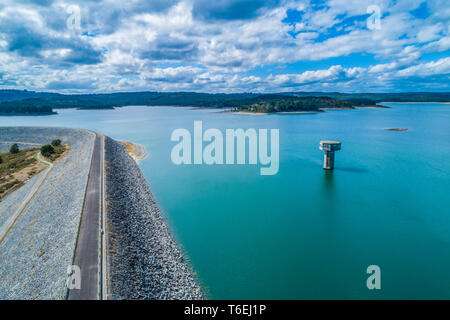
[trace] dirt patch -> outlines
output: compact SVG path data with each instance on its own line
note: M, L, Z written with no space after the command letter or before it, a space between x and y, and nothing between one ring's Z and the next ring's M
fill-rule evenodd
M1 159L0 168L0 200L9 193L19 188L35 175L39 173L48 166L37 159L36 156L39 152L41 148L31 148L22 150L17 153L12 153L8 152L0 155ZM54 147L54 153L44 159L49 162L53 162L63 157L69 151L69 146L65 145Z
M47 166L36 159L36 156L39 151L39 148L32 148L30 149L26 149L14 154L12 153L4 153L0 155L2 160L0 164L0 200L7 194L21 187L24 183L43 170Z
M125 146L126 150L131 157L137 162L147 157L147 153L145 149L146 148L141 145L136 144L129 142L123 141L119 141L120 143L121 144Z

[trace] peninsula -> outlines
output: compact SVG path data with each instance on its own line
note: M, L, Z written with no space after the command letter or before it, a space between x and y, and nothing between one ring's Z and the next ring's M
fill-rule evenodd
M308 113L323 112L322 109L353 109L356 107L375 107L377 102L366 99L357 99L344 101L339 99L328 97L316 97L312 96L308 97L280 96L272 96L264 96L253 99L255 103L240 106L232 109L235 112L240 112L261 114L276 113Z

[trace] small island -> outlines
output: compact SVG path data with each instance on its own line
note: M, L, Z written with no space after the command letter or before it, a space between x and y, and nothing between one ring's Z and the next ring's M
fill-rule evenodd
M367 99L356 99L344 100L328 97L321 97L311 96L307 97L275 96L268 96L264 97L260 97L259 100L251 104L247 104L233 108L232 111L238 113L270 114L271 113L316 113L321 112L325 109L339 110L354 109L357 107L378 107L375 101Z
M386 128L388 129L384 129L387 131L408 131L408 128Z

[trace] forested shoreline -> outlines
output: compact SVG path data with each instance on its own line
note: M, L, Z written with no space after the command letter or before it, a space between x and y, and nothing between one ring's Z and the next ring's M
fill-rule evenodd
M402 102L450 102L450 93L358 93L354 94L333 92L329 93L319 92L300 92L267 94L245 93L226 94L222 93L216 94L189 92L131 92L100 94L63 94L15 90L0 90L0 114L5 115L21 114L26 115L46 115L55 113L54 109L65 108L74 108L86 110L93 109L111 109L115 107L120 107L134 105L157 106L188 106L212 108L230 108L243 111L256 112L313 111L323 108L353 108L359 106L374 106L383 101Z

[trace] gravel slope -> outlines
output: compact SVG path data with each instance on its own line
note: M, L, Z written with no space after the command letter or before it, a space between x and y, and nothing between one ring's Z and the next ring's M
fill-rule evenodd
M34 192L37 187L38 187L45 177L48 168L45 169L30 179L19 189L14 192L8 194L4 197L0 203L0 229L5 226L8 225L7 222L18 210L22 208L23 204L23 199L25 199Z
M126 151L124 146L109 138L105 139L107 223L108 244L107 259L109 299L203 299L202 292L193 275L191 268L182 255L168 229L164 218L159 210L148 185L139 167Z

